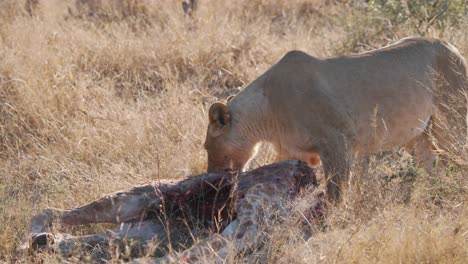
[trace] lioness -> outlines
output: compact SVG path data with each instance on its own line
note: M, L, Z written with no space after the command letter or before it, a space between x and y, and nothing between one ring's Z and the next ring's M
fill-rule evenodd
M241 170L256 151L256 145L260 142L270 142L277 153L277 160L300 159L314 166L322 161L327 181L326 194L332 199L339 198L340 184L349 174L353 152L376 152L399 146L414 148L417 161L430 172L433 165L433 147L451 150L454 139L443 128L449 124L451 130L455 130L462 140L466 140L467 97L468 79L467 63L454 46L440 40L423 38L405 38L394 44L379 49L356 55L324 59L313 57L301 51L291 51L226 104L219 102L212 104L209 110L209 122L205 144L208 156L208 171L229 170Z

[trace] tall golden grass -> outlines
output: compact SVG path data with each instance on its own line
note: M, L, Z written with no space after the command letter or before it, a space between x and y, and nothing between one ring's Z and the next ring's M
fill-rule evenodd
M456 20L445 17L443 23L432 23L423 30L410 19L396 23L363 1L295 0L291 1L255 0L222 1L202 0L192 17L185 16L179 1L142 0L129 7L121 0L102 0L100 5L87 5L85 1L39 0L32 13L27 11L26 1L3 0L0 6L0 261L13 262L18 260L16 249L26 230L30 217L47 207L69 208L81 205L110 192L162 178L178 178L205 171L206 155L202 147L207 123L206 111L210 103L249 83L274 63L288 50L297 49L322 57L367 50L384 45L406 36L420 34L445 39L457 46L462 54L468 56L468 19L464 10ZM323 229L306 239L295 229L285 224L275 229L270 242L260 250L269 262L340 263L464 263L468 258L468 181L465 168L453 164L438 170L437 175L430 176L415 167L410 155L400 150L368 157L366 162L356 163L353 174L359 178L359 188L351 188L343 202L331 208ZM254 166L268 163L271 155L267 147L255 161ZM110 254L111 261L118 261L122 256L114 252Z

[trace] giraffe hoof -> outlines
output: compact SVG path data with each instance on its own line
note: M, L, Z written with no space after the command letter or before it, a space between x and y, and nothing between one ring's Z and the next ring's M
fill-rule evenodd
M48 247L54 243L54 239L55 239L53 235L49 233L38 233L40 234L35 234L31 237L30 242L31 247L30 248L34 250L39 250L44 249Z

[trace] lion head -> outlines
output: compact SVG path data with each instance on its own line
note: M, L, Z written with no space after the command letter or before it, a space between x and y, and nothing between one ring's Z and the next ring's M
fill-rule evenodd
M208 158L208 172L231 171L242 171L250 158L254 154L253 147L246 144L242 139L238 137L239 133L235 132L233 126L231 116L225 103L217 102L212 104L209 110L209 123L204 146L207 152Z

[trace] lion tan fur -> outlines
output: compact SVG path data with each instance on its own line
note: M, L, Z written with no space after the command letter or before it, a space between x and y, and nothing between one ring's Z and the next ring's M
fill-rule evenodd
M434 155L432 151L436 146L447 151L453 151L453 141L442 129L441 120L448 121L449 129L458 129L466 141L466 131L468 75L466 62L455 47L441 40L422 38L405 38L392 45L360 54L323 59L314 57L300 51L291 51L226 104L217 102L211 106L209 113L210 121L205 144L208 155L208 170L242 169L255 152L255 146L260 142L270 142L277 153L278 160L299 159L315 165L322 161L327 179L327 193L332 198L338 198L341 184L349 174L353 152L377 152L401 146L415 149L416 158L429 172L433 165ZM456 112L449 114L445 106L454 100L459 102L458 106L451 107Z

